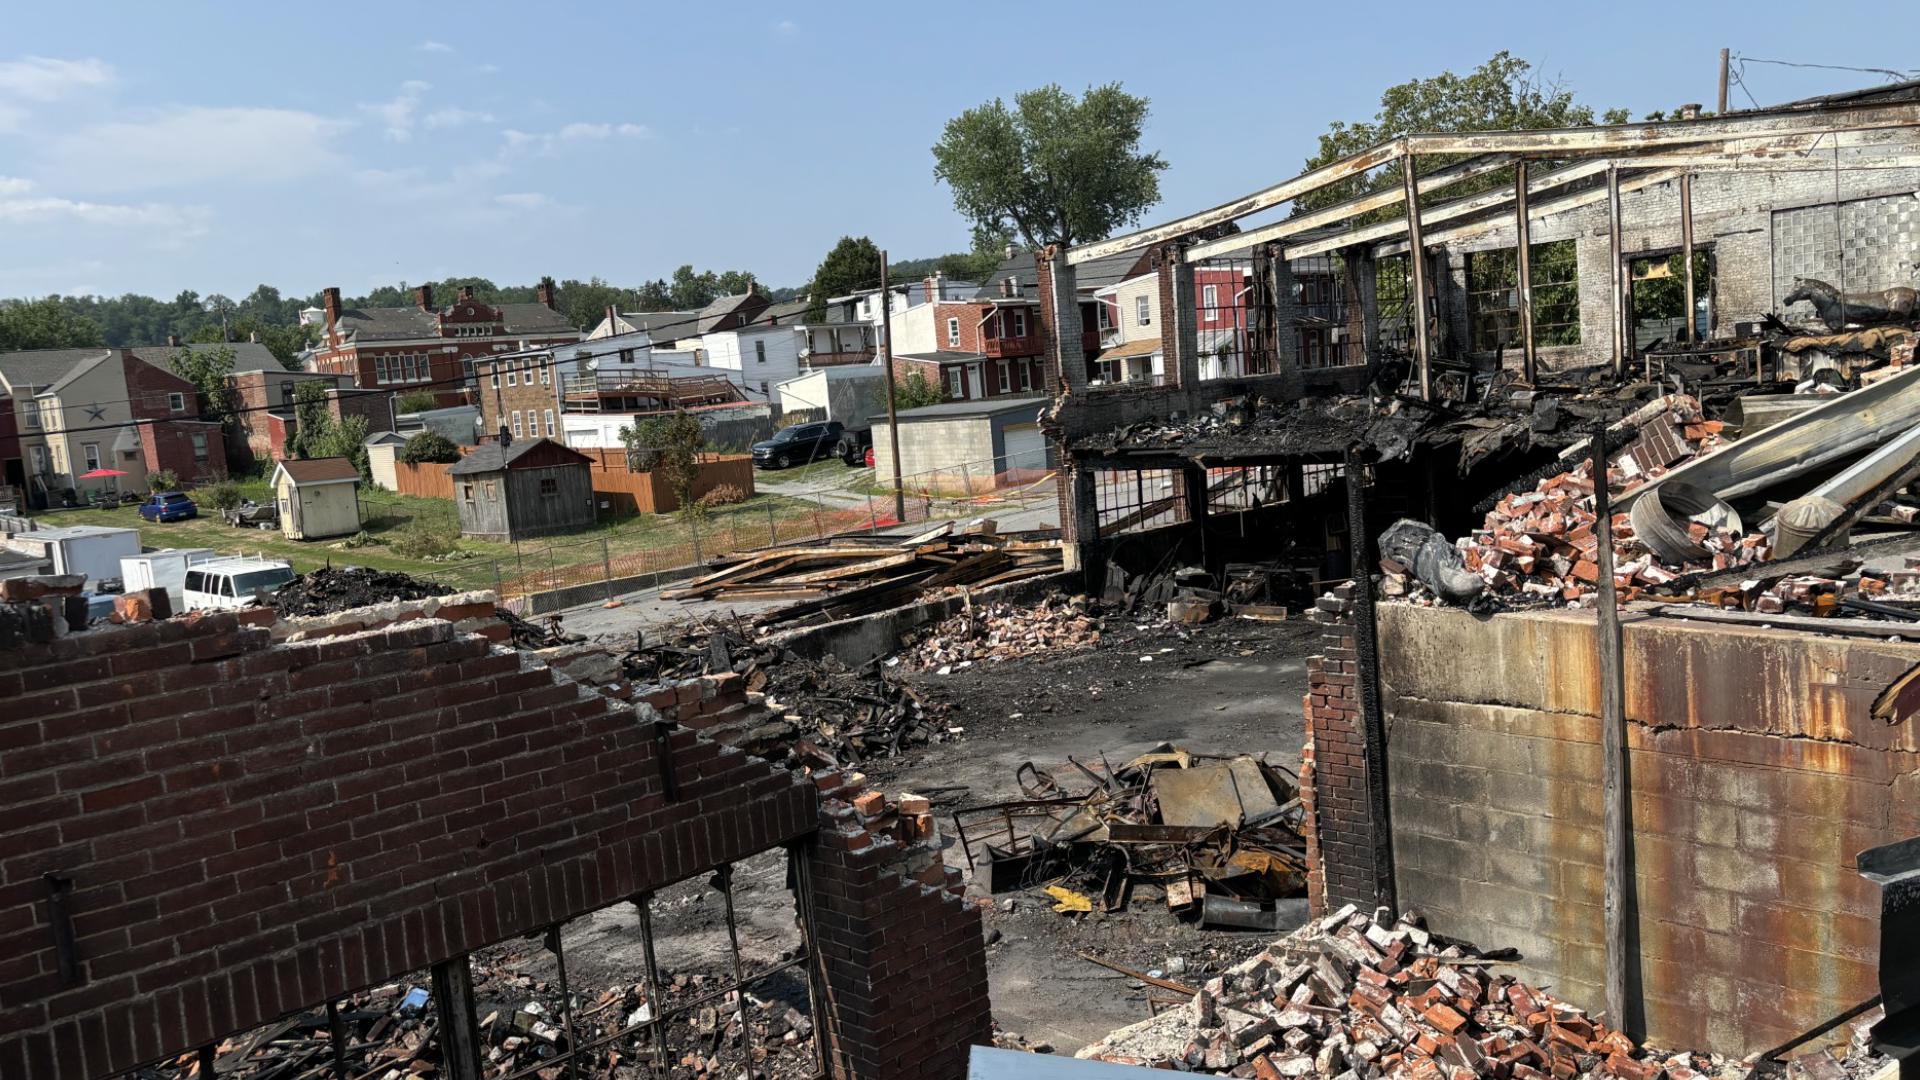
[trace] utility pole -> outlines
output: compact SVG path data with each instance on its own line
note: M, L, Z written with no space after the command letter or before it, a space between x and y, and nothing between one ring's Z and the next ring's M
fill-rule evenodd
M892 361L890 326L891 299L888 276L888 252L881 250L880 298L882 314L881 352L887 396L887 412L889 423L889 438L894 494L894 515L896 523L905 524L904 493L901 470L895 397L896 391L896 379Z
M1722 48L1719 54L1719 60L1717 110L1716 115L1723 116L1728 112L1729 98L1730 49Z
M1593 433L1591 465L1594 492L1598 606L1596 630L1600 676L1599 740L1602 751L1605 968L1605 987L1608 1018L1617 1029L1626 1028L1627 906L1629 897L1626 867L1628 856L1627 806L1630 791L1625 750L1625 693L1624 650L1615 579L1606 431L1603 424Z

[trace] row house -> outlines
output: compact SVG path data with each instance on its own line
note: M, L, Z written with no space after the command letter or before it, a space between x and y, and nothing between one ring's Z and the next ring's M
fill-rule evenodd
M162 347L29 350L0 354L0 410L7 418L0 425L0 473L8 486L21 490L29 504L43 507L87 499L92 493L143 489L152 473L171 471L187 484L225 476L226 462L219 421L202 419L204 405L192 383L168 370L168 357L178 349L207 350L220 346L174 344ZM81 476L100 469L118 470L125 476L82 481ZM247 343L228 347L244 352Z
M305 367L312 372L348 376L356 388L399 393L422 389L434 393L442 405L465 404L477 360L504 353L577 342L583 336L555 308L552 278L541 278L535 303L489 304L475 299L472 287L462 287L453 305L436 307L431 286L417 287L414 307L344 309L337 286L323 290L323 307L316 315L302 314L322 322L322 340L308 352Z

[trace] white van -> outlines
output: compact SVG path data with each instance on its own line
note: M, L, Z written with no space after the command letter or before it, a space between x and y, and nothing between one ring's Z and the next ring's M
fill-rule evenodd
M288 563L258 559L235 557L192 564L186 571L183 587L183 596L186 609L233 609L253 606L296 576Z

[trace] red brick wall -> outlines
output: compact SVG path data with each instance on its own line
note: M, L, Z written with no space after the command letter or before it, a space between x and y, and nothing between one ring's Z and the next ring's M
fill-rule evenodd
M226 446L222 427L218 422L196 421L178 421L143 425L138 428L145 462L149 473L171 469L183 484L190 485L222 479L227 475ZM195 446L196 434L202 440L200 448Z
M1375 905L1374 829L1367 797L1361 711L1356 684L1357 661L1353 634L1348 614L1315 610L1314 617L1326 626L1321 654L1308 658L1309 691L1303 702L1306 734L1305 762L1301 778L1301 792L1307 820L1309 900L1314 911L1320 912L1352 902L1368 909Z
M678 729L671 741L680 799L665 801L653 733L627 710L441 622L421 622L325 640L278 644L226 614L88 632L0 654L0 909L0 1075L62 1080L121 1071L508 937L517 936L804 835L816 828L814 791L786 772ZM43 874L67 875L82 978L72 987L59 983Z
M363 417L366 421L369 433L393 429L392 396L386 393L371 393L343 390L329 395L328 411L336 422L355 416Z

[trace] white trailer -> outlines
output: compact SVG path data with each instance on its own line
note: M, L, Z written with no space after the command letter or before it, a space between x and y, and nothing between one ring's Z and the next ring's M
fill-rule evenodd
M86 576L89 591L99 591L104 583L118 581L121 575L120 559L127 556L138 555L141 550L139 534L136 529L88 525L48 528L12 535L6 545L13 550L51 560L53 574L76 574Z
M174 612L186 611L183 592L188 566L209 561L216 557L212 549L164 549L121 558L120 565L124 591L130 592L163 587L167 592Z

